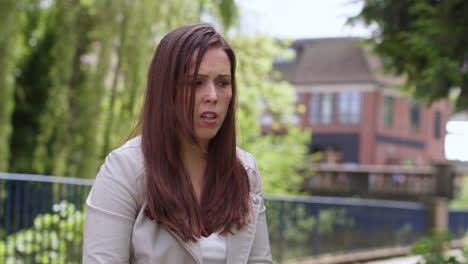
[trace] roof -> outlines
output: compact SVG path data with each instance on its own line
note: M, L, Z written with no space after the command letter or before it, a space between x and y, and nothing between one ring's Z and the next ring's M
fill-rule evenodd
M381 59L376 56L371 54L370 48L364 46L360 38L323 38L321 39L305 39L297 40L292 43L292 48L296 50L296 58L293 62L287 63L279 63L275 64L275 69L279 70L283 75L284 79L294 84L335 83L366 82L394 83L400 81L392 76L383 76L382 63Z

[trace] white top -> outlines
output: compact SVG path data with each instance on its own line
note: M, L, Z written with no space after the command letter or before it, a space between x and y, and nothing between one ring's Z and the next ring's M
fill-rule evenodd
M217 232L212 234L208 237L201 237L199 241L203 260L203 264L222 264L226 263L226 237L221 235Z

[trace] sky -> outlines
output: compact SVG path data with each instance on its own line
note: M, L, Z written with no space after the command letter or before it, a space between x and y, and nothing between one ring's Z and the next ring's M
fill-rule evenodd
M247 33L268 33L276 37L296 38L316 38L331 37L354 36L369 36L371 31L362 25L358 25L354 27L345 25L347 18L358 14L362 7L361 3L354 0L238 0L236 1L240 6L242 11L241 15L242 19L241 26L243 31Z
M362 1L350 0L236 0L241 9L241 31L247 34L252 34L265 33L280 38L300 39L307 38L348 37L352 36L357 37L369 37L371 34L371 29L359 24L354 26L346 25L347 18L358 14L362 7ZM468 122L449 121L447 125L447 135L445 139L445 154L447 159L468 161Z

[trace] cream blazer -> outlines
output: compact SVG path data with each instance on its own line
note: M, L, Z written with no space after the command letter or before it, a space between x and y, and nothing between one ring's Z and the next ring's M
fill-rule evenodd
M143 157L140 144L142 137L136 137L110 153L101 167L94 184L87 199L87 209L85 221L83 253L83 263L89 263L116 264L120 263L155 264L203 264L199 242L184 242L174 233L169 229L147 218L144 213L145 204L143 195L145 188ZM242 229L234 230L234 235L227 234L227 257L226 264L257 263L272 263L266 219L259 172L254 157L250 154L238 148L237 154L244 164L251 183L251 205L253 209L253 221Z

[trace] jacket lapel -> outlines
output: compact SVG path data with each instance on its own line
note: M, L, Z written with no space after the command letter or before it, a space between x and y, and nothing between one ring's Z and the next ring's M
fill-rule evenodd
M185 248L186 251L193 257L196 262L196 263L201 264L203 263L202 258L201 249L199 243L193 242L194 241L185 242L173 231L170 229L165 227L166 230L176 239L177 239L180 245Z
M255 234L258 216L259 214L261 202L261 197L253 193L250 193L251 202L253 217L251 222L245 227L241 229L237 229L233 230L233 234L227 234L227 257L226 264L235 264L246 263L247 261Z

